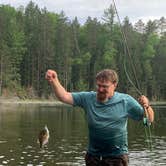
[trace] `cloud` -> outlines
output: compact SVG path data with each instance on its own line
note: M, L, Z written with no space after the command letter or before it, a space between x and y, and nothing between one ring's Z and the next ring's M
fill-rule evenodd
M142 19L144 21L148 21L150 19L152 20L161 18L162 16L166 16L166 1L164 0L138 0L127 0L125 1L121 0L117 0L116 3L119 13L121 17L126 16L128 16L132 22L139 21L137 20Z
M48 11L59 13L63 10L67 16L71 19L72 19L76 16L78 17L81 22L85 22L86 18L89 16L94 17L98 17L96 18L101 19L103 15L105 9L107 9L113 1L114 0L61 0L34 0L32 1L36 4L41 8L42 8L46 7ZM125 16L129 16L130 21L135 22L139 20L137 19L141 19L145 21L148 19L158 19L162 17L162 16L166 16L166 1L164 0L115 0L119 15L122 20ZM9 4L17 8L21 5L26 6L29 2L29 0L1 0L1 4Z

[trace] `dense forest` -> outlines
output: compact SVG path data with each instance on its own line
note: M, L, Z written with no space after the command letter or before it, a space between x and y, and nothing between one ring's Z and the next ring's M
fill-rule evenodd
M63 11L59 14L47 11L46 8L41 9L32 0L25 8L21 6L17 9L8 5L0 5L0 96L7 96L13 95L23 99L28 98L52 98L53 94L52 90L45 78L45 72L49 69L53 69L57 71L61 83L70 91L91 90L95 90L95 76L98 71L105 68L110 68L114 69L118 72L120 80L118 88L118 91L128 93L136 97L137 93L129 78L135 86L137 84L133 72L133 64L141 92L146 95L152 100L166 100L166 18L162 17L158 20L150 20L146 23L139 19L133 26L126 15L122 23L118 22L114 7L111 5L104 11L102 22L95 18L88 17L84 25L80 24L77 18L70 20ZM126 41L122 38L124 32ZM130 50L130 56L128 56L128 50Z

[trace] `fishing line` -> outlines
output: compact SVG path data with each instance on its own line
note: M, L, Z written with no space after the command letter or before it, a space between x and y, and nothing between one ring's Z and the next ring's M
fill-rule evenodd
M135 67L136 69L136 67L133 60L132 59L132 55L131 57L130 51L128 45L127 38L125 32L123 30L119 15L116 7L115 1L113 0L113 4L117 17L120 27L120 29L124 43L125 43L127 54L129 58L131 65L134 76L135 82L136 82L136 86L133 87L135 87L137 92L141 95L142 95L142 94L139 89L141 89L140 86L139 82L137 78ZM130 78L129 80L132 85L134 84ZM128 73L126 72L125 71L127 78Z
M135 86L134 82L131 79L128 73L126 66L126 61L124 57L124 64L123 62L124 68L124 69L126 76L128 80L137 92L139 95L143 95L142 94L140 90L140 85L137 78L136 71L136 67L133 60L132 59L128 45L127 40L127 38L125 32L123 30L119 15L116 7L115 0L111 0L113 1L113 5L115 12L117 16L118 21L120 26L120 30L122 35L122 40L123 38L125 49L126 47L127 54L129 58L130 63L132 68L132 70L136 84ZM150 149L151 152L152 150L152 140L151 127L150 129L151 124L149 122L147 114L146 116L146 111L144 107L144 113L145 111L144 115L145 117L143 119L145 131L145 135L147 143L148 149Z
M127 71L126 66L126 62L124 57L124 64L123 62L124 70L128 80L135 89L139 95L142 95L141 91L139 90L130 78L130 77Z

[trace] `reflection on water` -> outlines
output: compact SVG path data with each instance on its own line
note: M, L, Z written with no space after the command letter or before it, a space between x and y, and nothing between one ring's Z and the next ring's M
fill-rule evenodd
M85 123L85 120L83 111L79 109L74 109L70 107L64 107L36 105L16 105L1 105L0 108L0 165L20 166L24 165L31 166L41 166L45 165L50 166L56 165L65 166L84 166L84 156L86 151L87 139L87 127ZM129 140L130 162L130 166L147 166L166 165L166 132L165 134L166 126L166 108L163 107L162 109L156 109L156 119L154 124L151 129L152 131L152 151L148 148L147 143L149 140L146 139L144 129L142 123L136 123L130 120L128 125L129 129ZM48 145L44 149L40 149L37 141L38 133L46 123L48 127L50 132L50 137Z
M0 131L1 135L0 140L0 165L50 165L84 165L84 155L86 148L86 143L87 139L86 134L86 127L84 121L84 116L78 111L71 111L73 108L49 107L37 105L12 105L12 107L8 106L1 107L0 116ZM37 142L38 133L45 124L49 127L50 135L49 144L42 151L39 147L39 145Z

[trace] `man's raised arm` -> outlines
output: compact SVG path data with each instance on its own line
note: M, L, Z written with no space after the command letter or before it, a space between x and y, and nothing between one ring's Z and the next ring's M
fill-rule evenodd
M70 92L67 92L65 88L63 87L59 81L56 71L52 70L48 70L46 73L45 77L52 86L54 90L56 97L61 101L67 104L73 105L73 98Z

